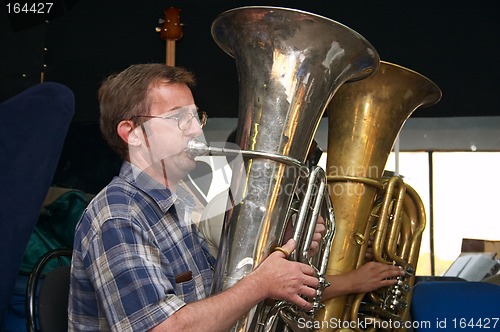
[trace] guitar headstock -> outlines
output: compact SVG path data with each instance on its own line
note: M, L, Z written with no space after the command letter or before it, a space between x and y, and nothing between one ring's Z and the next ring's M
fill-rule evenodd
M164 10L164 19L162 27L159 30L162 39L167 40L179 40L182 36L183 32L182 31L182 25L180 21L180 9L175 7L169 7Z

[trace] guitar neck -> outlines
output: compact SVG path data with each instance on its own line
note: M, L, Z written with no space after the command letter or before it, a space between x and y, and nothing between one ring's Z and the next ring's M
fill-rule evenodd
M169 66L175 66L175 45L176 41L174 40L167 40L166 43L166 64Z

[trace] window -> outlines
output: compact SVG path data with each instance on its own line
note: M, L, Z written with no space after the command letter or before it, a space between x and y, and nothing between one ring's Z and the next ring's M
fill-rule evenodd
M404 182L414 188L422 199L426 213L426 226L422 239L417 270L417 275L432 275L432 264L434 264L434 275L442 276L461 253L462 238L493 240L500 240L500 203L498 191L500 187L500 152L399 152L399 174L403 176ZM385 169L391 171L396 171L395 154L391 153L388 159ZM320 161L320 166L326 167L326 152ZM431 191L432 190L433 203L431 206ZM431 163L433 168L430 174L430 167ZM429 178L432 174L432 184ZM431 238L431 228L433 233Z

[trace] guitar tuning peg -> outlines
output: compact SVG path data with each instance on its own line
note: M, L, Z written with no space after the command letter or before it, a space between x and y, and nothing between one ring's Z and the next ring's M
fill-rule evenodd
M158 18L158 23L161 24L165 23L165 20L161 18L159 20Z
M156 27L155 30L157 32L161 32L162 29L160 27Z

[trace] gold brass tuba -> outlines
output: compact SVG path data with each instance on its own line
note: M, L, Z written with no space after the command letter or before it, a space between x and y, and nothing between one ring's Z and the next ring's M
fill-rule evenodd
M344 274L355 269L363 264L369 237L373 237L373 248L375 260L389 264L396 264L404 269L405 273L395 286L372 293L365 297L363 293L356 296L342 296L326 301L325 307L317 317L318 322L334 321L338 327L358 325L360 317L364 323L395 321L397 326L407 318L422 232L425 226L425 212L418 194L398 177L387 179L383 177L383 171L395 140L404 123L417 108L433 105L441 99L441 91L433 82L418 73L400 66L381 61L379 69L371 76L359 82L347 83L338 89L328 108L328 151L326 169L330 193L336 216L336 233L333 242L327 270L328 275Z
M307 179L307 167L303 167L315 133L325 109L338 87L345 82L365 78L376 70L379 60L376 49L359 34L347 27L324 17L293 9L270 7L241 7L222 13L213 21L212 34L217 44L235 60L239 79L239 108L236 141L243 151L244 162L240 170L234 169L231 190L237 192L236 196L244 198L226 214L213 287L214 293L227 289L250 273L281 243L284 231L289 220L295 195L301 188L299 180ZM262 316L265 305L261 303L240 319L232 331L265 331L273 328ZM280 308L271 311L276 317L289 316L291 307L280 302ZM299 239L295 253L308 252L308 247L299 249ZM234 174L247 174L243 179Z

